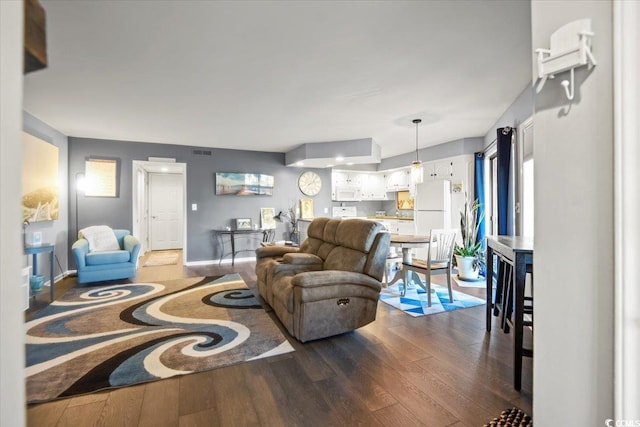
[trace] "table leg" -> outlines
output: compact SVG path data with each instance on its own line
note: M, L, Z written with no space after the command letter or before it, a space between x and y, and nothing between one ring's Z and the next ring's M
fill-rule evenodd
M487 247L486 256L486 300L486 328L487 332L491 332L492 314L492 302L493 298L492 291L493 267L493 250L491 247Z
M232 257L232 266L234 266L235 258L235 253L236 255L235 248L235 234L233 233L231 233L230 238Z
M521 253L516 253L515 260L515 319L514 348L514 387L517 391L521 389L522 366L523 348L523 321L524 299L526 268L524 259L525 255Z
M33 274L33 275L37 275L38 273L38 268L37 253L33 253L35 254L32 254Z
M50 266L50 299L52 303L54 299L54 250L51 250L49 254Z

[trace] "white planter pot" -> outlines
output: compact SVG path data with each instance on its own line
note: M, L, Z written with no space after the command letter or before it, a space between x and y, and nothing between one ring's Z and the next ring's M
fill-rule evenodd
M477 280L479 275L478 269L473 267L474 261L474 257L464 257L459 255L455 255L458 269L458 277L463 280Z

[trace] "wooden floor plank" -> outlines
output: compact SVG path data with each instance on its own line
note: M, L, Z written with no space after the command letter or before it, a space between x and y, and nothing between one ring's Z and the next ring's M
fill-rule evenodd
M55 427L82 427L89 426L104 425L101 421L101 416L106 400L104 400L71 407L67 407Z
M397 404L379 410L374 412L375 418L383 425L389 427L405 427L422 426L427 425L423 423L401 404Z
M149 383L145 385L143 400L139 420L139 427L151 427L174 426L178 424L179 414L179 378L171 378L166 380ZM192 390L193 394L197 394L196 390Z
M101 417L105 425L109 426L134 427L138 425L145 389L145 385L137 385L139 386L127 387L110 393L105 403Z
M27 410L26 416L27 420L27 425L35 427L40 426L55 426L62 416L70 401L70 399L64 399L42 404L30 405Z

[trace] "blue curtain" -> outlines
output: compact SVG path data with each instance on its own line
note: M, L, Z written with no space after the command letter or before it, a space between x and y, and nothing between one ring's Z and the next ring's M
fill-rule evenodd
M509 211L509 175L511 160L511 146L513 134L513 128L507 127L497 129L497 183L498 235L508 235Z
M475 153L475 162L474 198L479 202L479 208L477 212L477 219L482 218L479 222L479 229L477 237L478 241L482 242L482 248L486 248L485 235L485 220L484 216L485 212L484 179L484 153L480 152Z
M484 153L480 152L475 153L474 160L475 179L474 180L474 196L480 205L477 212L477 219L483 218L478 222L479 226L477 238L482 244L482 250L486 249L485 230L485 218L484 173ZM480 273L484 277L486 273L485 266L481 266Z

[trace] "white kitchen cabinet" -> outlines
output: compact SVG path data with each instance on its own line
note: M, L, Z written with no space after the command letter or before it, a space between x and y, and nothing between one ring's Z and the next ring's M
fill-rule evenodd
M384 175L385 181L385 185L386 191L391 192L397 191L408 190L410 181L410 172L408 168L388 172Z
M387 194L385 184L385 178L383 174L379 173L363 173L361 176L362 187L361 194L361 200L387 200Z
M404 220L384 219L383 221L389 232L395 234L400 234L411 235L415 234L415 221L411 220Z
M337 201L357 201L361 200L361 174L353 171L334 171L332 173L332 200Z
M356 172L344 171L334 171L332 174L332 180L335 186L361 186L361 173Z
M422 166L424 170L423 175L425 181L432 180L452 180L452 173L454 165L453 161L444 160L446 161L438 161L426 163Z

